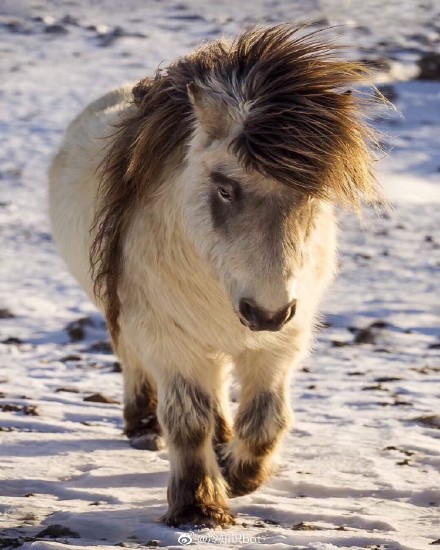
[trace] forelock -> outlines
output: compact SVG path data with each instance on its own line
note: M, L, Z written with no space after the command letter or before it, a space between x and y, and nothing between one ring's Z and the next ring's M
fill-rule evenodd
M351 93L351 88L367 81L368 75L364 67L357 63L341 59L337 47L317 31L307 34L302 27L283 24L270 27L255 27L246 31L225 48L224 54L213 62L209 77L217 94L223 94L236 111L235 118L241 122L240 131L234 135L230 146L242 165L312 195L357 205L363 198L372 199L377 195L371 171L372 156L371 149L375 141L374 133L364 119L365 105L361 95Z

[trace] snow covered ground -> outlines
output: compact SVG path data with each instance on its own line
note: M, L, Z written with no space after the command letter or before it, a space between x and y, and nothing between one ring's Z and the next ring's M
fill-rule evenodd
M1 107L0 140L0 548L49 549L91 547L95 548L156 546L181 548L187 541L199 548L270 548L423 550L440 541L440 82L410 80L416 73L416 61L424 52L440 50L440 7L438 3L389 0L288 2L284 0L226 2L158 1L2 0L0 7ZM203 531L189 533L164 527L156 521L166 510L167 452L149 453L130 449L121 432L121 376L100 316L66 272L52 245L46 211L46 169L67 123L87 102L122 82L133 81L220 32L235 33L243 24L258 21L295 21L313 18L324 24L341 25L333 33L356 47L357 57L389 60L377 80L392 84L400 112L380 123L393 150L379 165L381 180L395 207L379 218L369 213L362 228L353 216L342 214L341 273L324 306L326 325L317 335L316 349L291 387L296 425L285 441L278 475L255 494L231 501L238 525L223 532ZM96 402L98 393L108 402Z

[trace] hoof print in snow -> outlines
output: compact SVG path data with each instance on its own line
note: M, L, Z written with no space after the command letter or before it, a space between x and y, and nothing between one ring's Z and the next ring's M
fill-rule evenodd
M77 532L73 531L69 528L58 524L50 525L35 536L38 538L43 538L47 537L52 538L64 537L71 538L80 538L80 536Z
M100 403L109 404L119 404L119 401L113 399L104 395L99 393L96 393L89 396L83 398L83 401L88 402Z

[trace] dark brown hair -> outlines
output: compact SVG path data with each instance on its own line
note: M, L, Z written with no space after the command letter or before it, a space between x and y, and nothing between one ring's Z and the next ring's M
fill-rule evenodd
M229 145L243 166L298 189L309 195L358 206L363 198L371 199L376 196L375 182L371 175L373 133L364 119L363 98L350 92L351 86L365 82L367 75L365 68L357 63L340 59L333 44L322 38L322 33L314 32L304 35L301 27L284 24L268 27L256 27L246 30L232 42L221 39L206 44L150 78L141 81L133 89L134 108L121 123L109 146L105 159L100 168L101 182L93 231L95 236L91 252L91 262L96 294L104 300L108 326L116 343L120 308L118 285L122 267L122 245L124 234L139 197L150 194L160 185L162 176L177 166L185 156L196 118L188 93L191 84L213 95L212 101L227 102L232 105L247 101L248 109L241 130Z

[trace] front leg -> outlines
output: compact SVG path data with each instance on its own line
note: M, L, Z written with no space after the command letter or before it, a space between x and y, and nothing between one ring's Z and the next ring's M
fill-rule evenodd
M195 376L190 378L177 373L161 378L159 385L158 416L167 440L170 455L171 471L168 492L169 510L162 520L167 524L173 526L187 524L212 527L218 525L222 526L235 523L226 503L226 490L224 481L218 467L212 444L215 424L214 411L214 402L211 391Z
M270 474L272 458L283 434L289 426L291 419L291 411L288 401L290 362L288 358L265 351L247 351L235 360L241 387L239 408L234 423L234 436L230 443L225 446L221 463L224 476L229 486L229 496L233 497L247 494L256 490Z

